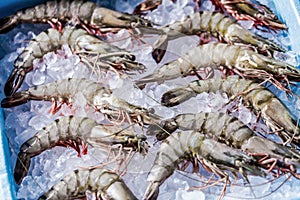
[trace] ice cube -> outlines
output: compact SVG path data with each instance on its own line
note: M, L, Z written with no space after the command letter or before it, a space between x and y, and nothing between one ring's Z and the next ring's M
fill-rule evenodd
M154 106L153 109L155 110L155 114L156 114L163 117L164 119L165 117L165 119L174 117L175 113L176 112L172 109L166 107L160 106Z
M5 128L8 129L14 128L16 127L16 123L18 120L18 118L17 113L12 112L10 113L6 116L5 124Z
M97 200L95 193L88 190L88 191L85 192L86 198L86 200Z
M94 108L91 107L87 109L87 117L94 119L98 123L102 122L105 118L105 116L101 113L94 109Z
M270 190L271 184L271 182L270 182L265 178L257 176L248 176L248 179L252 186L254 186L251 188L255 188L255 193L256 195L263 194L268 194L266 193Z
M176 191L176 200L195 200L193 199L202 200L206 200L205 195L202 191L198 190L191 191L181 190L183 189Z
M181 8L182 8L186 7L189 2L189 0L179 0L175 3Z
M115 9L121 12L130 13L132 13L135 7L140 3L144 1L145 0L129 0L131 1L125 0L116 0L115 3L115 7L116 5Z
M61 115L66 116L74 115L75 113L74 108L73 106L69 106L65 104L63 104L60 109L59 112Z
M210 101L208 97L209 97L209 94L207 93L202 93L198 95L197 95L195 99L196 99L197 104L196 104L195 108L197 108L197 112L211 112L212 110L210 106L209 105Z
M34 39L36 36L36 34L34 32L30 31L27 33L27 38L30 40Z
M211 1L209 1L205 0L202 4L201 2L201 10L215 11L213 10L215 10L215 6L213 5Z
M109 79L108 84L109 82L110 89L114 90L113 89L121 88L123 84L124 81L119 77L117 76L111 76L113 77Z
M53 64L57 61L57 56L54 52L50 52L45 55L43 57L44 62L48 64L46 65Z
M223 109L225 105L229 102L228 98L222 93L218 91L219 92L213 93L209 93L209 103L210 101L209 105L213 111L218 111Z
M9 56L7 60L7 62L14 62L17 58L19 54L20 53L14 52L10 54L9 55Z
M17 55L19 55L24 52L25 48L26 47L21 47L19 48L18 48L16 52L19 54Z
M118 48L123 49L130 49L132 44L131 45L132 40L132 36L130 32L128 30L124 29L123 29L118 32L119 33L113 34L109 34L107 37L107 41L111 44L118 47Z
M253 117L252 119L252 114L249 109L245 108L239 108L239 113L238 117L243 123L248 124L252 121Z
M15 141L18 146L20 147L21 145L35 134L36 134L37 131L33 128L29 128L31 127L27 128L22 132L18 134L18 137L15 137Z
M46 69L46 65L44 61L42 60L44 59L36 59L34 60L33 61L33 70L37 70L41 72L44 72Z
M79 63L78 64L74 66L74 69L76 73L74 73L73 78L84 78L92 76L90 75L90 71L88 67L84 64L81 62ZM95 69L90 69L93 70Z
M20 199L32 199L36 196L32 193L35 193L33 192L37 190L35 189L39 187L38 186L37 183L33 185L32 184L33 182L34 184L32 177L28 176L25 176L23 180L19 189L17 193L17 198ZM31 184L31 188L29 188L30 184Z
M31 79L31 85L41 85L45 83L46 77L46 73L42 73L37 70L33 71L33 73Z
M184 15L190 15L194 13L194 9L196 9L192 6L188 6L183 9L184 11Z
M62 46L61 51L62 51L64 56L67 57L69 57L73 55L73 53L70 48L69 45L65 44L63 45Z
M249 30L253 28L254 22L251 20L246 20L244 21L239 21L239 25L240 23L244 28Z
M36 115L32 117L29 121L28 125L35 129L36 130L41 130L43 127L52 122L52 120L48 118L50 117L48 117L43 115Z
M27 38L27 36L22 32L18 32L14 37L14 38L13 42L17 44L19 43L23 43Z

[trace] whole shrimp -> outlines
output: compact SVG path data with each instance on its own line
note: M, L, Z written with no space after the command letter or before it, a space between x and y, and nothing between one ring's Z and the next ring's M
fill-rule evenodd
M283 29L283 30L287 29L286 25L281 21L279 20L278 16L273 13L268 7L262 4L255 0L210 0L216 6L218 10L221 10L226 13L238 20L249 20L253 21L255 26L260 26L274 30ZM142 14L148 11L156 9L162 2L162 0L146 0L135 7L134 14ZM201 0L195 0L200 8L202 3Z
M172 137L172 133L177 129L184 130L192 130L202 132L212 138L214 138L220 142L224 143L229 146L243 151L251 155L259 160L258 164L279 176L279 172L285 173L289 172L299 179L300 175L296 173L296 168L300 168L300 153L290 147L278 144L266 138L257 136L252 130L236 118L224 113L205 113L201 112L196 114L180 114L173 118L162 121L160 124L154 125L150 125L148 129L148 134L155 135L159 141L168 137L168 136Z
M82 145L82 154L87 154L87 144L95 145L104 144L111 146L117 144L123 147L127 147L144 154L147 152L148 146L145 135L139 135L135 132L113 126L98 125L95 120L85 117L66 116L68 117L61 117L56 120L39 131L32 137L22 144L16 163L14 170L14 178L17 184L21 184L22 180L27 174L30 167L30 159L55 146L69 146L75 149L80 156L80 145Z
M86 191L90 191L95 193L97 199L101 199L106 200L110 199L119 200L137 200L137 199L121 178L114 172L103 168L93 168L89 169L77 169L67 175L57 183L48 191L38 198L41 200L45 200L68 199L81 198L86 196Z
M139 63L135 62L135 56L131 53L113 46L106 42L100 40L96 37L89 35L85 30L68 27L65 27L63 31L58 31L55 29L50 29L37 35L35 39L31 41L23 51L17 58L14 63L14 68L5 84L4 91L7 96L14 94L21 85L27 73L33 69L33 63L34 59L43 57L46 53L60 49L65 43L70 47L72 51L80 57L82 61L93 69L95 65L103 69L122 70L130 72L135 71L144 70L145 66Z
M108 117L115 117L117 112L123 116L123 121L129 114L130 118L126 118L129 120L133 119L147 124L152 123L152 119L153 121L159 120L159 116L155 114L150 112L146 109L138 106L133 105L118 97L112 94L112 92L108 89L103 84L96 82L83 78L79 79L75 78L69 78L67 79L54 81L54 82L43 85L35 86L23 91L15 93L14 95L4 98L1 103L2 108L6 108L16 106L23 104L31 100L45 101L49 101L53 102L53 106L50 111L53 113L57 112L63 103L71 104L74 98L77 93L81 92L87 101L87 104L94 107L98 110L104 114L113 115ZM58 101L60 104L56 105Z
M240 95L245 103L251 107L252 107L256 114L260 116L266 124L271 130L279 135L284 141L296 143L299 147L300 132L299 128L296 123L292 118L289 111L281 101L270 91L266 88L260 85L254 81L238 78L237 76L230 76L223 79L217 79L197 80L192 82L188 85L168 91L162 96L162 104L166 106L174 106L194 96L203 92L215 92L219 90L226 93L230 99L234 99L236 97Z
M193 161L195 157L199 161L205 160L206 163L210 163L210 170L224 179L229 176L224 170L228 170L234 173L237 172L242 174L246 178L247 175L253 175L264 176L265 174L256 164L255 159L236 149L209 138L200 132L190 131L185 131L183 132L177 132L171 135L173 137L168 137L161 145L158 151L153 165L148 175L147 180L149 183L143 198L145 200L149 199L153 200L157 198L159 191L159 187L167 178L173 174L178 164L188 157Z
M300 81L300 70L284 62L270 58L255 52L244 47L220 43L209 43L196 47L189 51L181 57L162 66L153 73L136 81L137 86L141 86L147 83L154 82L162 83L164 81L187 76L198 71L199 69L208 67L215 68L215 69L223 66L231 70L244 77L256 78L265 80L268 79L281 89L286 90L283 85L277 81L286 78L292 81Z
M123 28L132 29L142 27L150 27L151 23L147 20L134 15L119 12L98 6L95 2L80 0L55 0L53 1L47 1L46 3L40 4L34 7L18 11L17 13L11 16L4 18L0 20L0 33L6 32L12 29L16 25L21 22L30 23L50 23L54 27L61 31L62 27L62 23L67 23L71 21L75 24L81 25L84 28L90 33L100 35L107 32L115 32Z
M253 21L255 26L260 26L268 28L273 30L277 30L279 29L283 30L287 29L287 26L281 21L279 19L268 7L262 4L255 0L212 0L212 3L219 9L220 9L233 17L238 20L249 20Z
M210 33L211 35L219 38L230 44L242 44L246 46L250 45L255 48L262 52L268 51L272 53L274 51L279 51L283 52L286 51L273 42L260 36L256 35L250 31L244 28L235 21L230 18L229 17L217 12L208 11L198 12L188 16L182 21L179 21L161 28L166 33L161 35L158 39L153 45L154 50L152 53L153 58L158 62L161 61L167 48L168 41L172 40L188 35L198 35L202 33Z

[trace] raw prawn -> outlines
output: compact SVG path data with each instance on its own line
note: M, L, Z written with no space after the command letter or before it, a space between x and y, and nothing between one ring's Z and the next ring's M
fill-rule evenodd
M160 124L149 126L147 134L156 135L157 139L160 140L173 136L171 134L177 129L199 131L218 141L236 149L240 149L246 153L253 156L259 160L258 164L279 176L279 172L285 173L289 172L299 179L300 175L296 173L296 168L300 168L300 153L293 148L276 143L266 138L257 136L252 130L236 118L224 113L203 113L201 112L196 114L180 114L173 118L162 121Z
M249 20L253 21L255 26L261 26L269 29L276 30L284 30L288 28L283 22L279 20L278 16L273 13L271 9L255 0L211 0L214 5L216 6L218 10L222 10L225 13L229 14L237 20ZM162 0L146 0L135 7L134 14L143 14L147 11L155 10L162 2ZM195 0L197 3L199 8L202 4L201 0Z
M103 199L126 200L137 200L137 199L121 178L114 172L106 169L100 168L93 168L89 169L79 169L75 170L67 175L57 183L48 191L38 198L41 200L45 200L68 199L81 198L86 196L86 191L88 190L95 193L97 199Z
M246 178L247 175L252 175L265 176L265 174L256 164L255 159L238 150L209 138L200 132L185 131L183 132L177 132L171 135L173 137L168 137L161 145L158 151L153 165L148 175L147 181L149 183L143 198L145 200L149 199L153 200L157 198L159 191L159 187L167 178L173 174L178 164L186 158L190 158L193 162L195 157L199 161L205 160L206 163L210 163L210 170L222 178L229 177L225 170L240 173Z
M46 3L40 4L34 7L18 11L17 13L11 16L4 18L0 20L0 33L4 33L12 29L16 25L21 22L30 23L50 23L54 27L61 31L62 27L62 23L69 23L78 24L85 28L89 33L94 34L101 35L107 32L114 32L118 31L122 28L132 29L142 27L151 27L151 23L147 20L135 15L123 13L98 6L95 2L80 0L60 0L62 1L56 0L52 1L47 1Z
M151 74L136 81L137 86L141 86L147 83L154 82L162 83L167 80L171 80L180 77L184 77L196 72L200 69L210 67L214 69L223 66L230 70L231 70L244 77L256 78L264 80L269 79L280 89L284 89L277 79L281 80L286 78L291 81L300 81L300 70L293 66L281 61L270 58L255 52L244 47L220 43L208 43L192 49L181 57L162 66Z
M65 43L70 47L72 51L80 57L82 62L83 62L92 68L98 67L105 69L121 70L130 72L133 71L143 71L146 67L139 63L135 62L135 56L131 53L113 46L108 43L88 34L85 30L68 27L65 27L63 31L58 31L55 29L50 29L37 35L35 39L31 41L14 62L14 68L5 84L4 91L7 96L12 95L19 89L27 73L33 70L33 63L34 59L43 57L46 53L60 49Z
M14 171L14 178L17 184L20 184L23 178L27 175L30 164L30 159L40 154L44 151L57 146L70 146L74 148L80 156L80 145L82 145L82 154L87 154L87 144L102 144L113 145L118 144L124 147L129 147L144 154L147 152L148 146L145 135L139 135L135 132L113 126L98 125L95 120L85 117L66 116L68 117L61 117L39 131L32 137L21 145Z
M36 86L32 87L27 90L15 93L14 95L4 98L1 103L2 108L6 108L16 106L23 104L31 100L48 101L52 101L54 106L50 111L54 113L61 107L62 103L71 104L74 98L77 93L81 92L87 101L87 104L94 107L98 110L104 114L110 115L112 112L112 116L115 117L117 112L123 114L123 120L125 120L125 116L130 116L129 120L133 119L146 124L151 123L152 120L159 120L159 116L150 112L146 109L138 106L133 105L118 97L112 94L112 92L107 88L103 84L96 82L83 78L79 79L75 78L69 78L67 79L54 81L54 82L43 85ZM57 106L57 100L61 104Z
M299 146L300 132L299 128L294 120L293 120L289 111L286 107L271 91L252 80L242 79L236 76L230 76L223 79L216 79L216 78L204 80L197 80L192 82L188 85L180 88L176 88L166 92L162 97L162 104L166 106L175 106L202 92L215 92L220 90L228 95L229 99L233 99L236 97L241 96L246 105L251 106L258 116L259 115L270 129L286 141L293 142Z
M154 50L152 53L153 58L159 63L162 59L168 46L168 41L176 39L183 36L192 35L199 35L202 33L210 33L211 35L219 38L230 44L242 44L245 46L251 46L260 51L260 52L264 52L268 51L271 53L275 51L279 51L283 52L286 51L278 45L271 41L255 34L239 25L236 21L222 14L217 12L207 11L203 11L187 16L183 21L179 21L161 28L166 33L161 35L158 39L153 45Z

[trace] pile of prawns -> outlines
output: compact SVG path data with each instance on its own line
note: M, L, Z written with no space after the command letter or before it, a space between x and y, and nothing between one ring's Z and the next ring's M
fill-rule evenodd
M79 155L87 153L88 144L100 143L112 147L117 145L125 155L135 151L147 155L148 148L147 135L155 136L161 143L147 179L148 183L143 200L153 200L158 198L160 185L181 165L180 170L184 170L187 163L192 163L195 173L200 165L209 172L225 182L220 198L224 196L232 174L236 179L240 174L248 183L248 175L277 177L288 174L300 180L300 174L296 171L300 166L300 134L299 127L286 107L263 83L269 82L289 95L293 95L290 89L290 82L298 82L300 78L300 70L289 64L274 58L274 52L285 52L284 48L274 42L253 33L239 24L236 20L252 20L256 28L273 31L286 31L287 27L268 7L253 0L236 1L232 0L212 0L218 11L198 11L202 1L195 1L195 12L184 19L165 26L159 27L144 17L150 10L154 10L161 4L161 0L147 0L136 7L133 15L104 8L93 2L78 0L51 1L19 11L15 15L9 16L0 20L0 33L6 33L19 23L49 23L52 27L36 36L19 55L15 61L14 66L4 86L5 97L0 104L4 109L24 104L31 100L53 102L49 113L56 113L64 103L71 106L76 93L82 92L87 102L87 106L91 106L106 117L107 123L101 124L92 118L75 116L61 116L23 143L20 149L14 170L14 179L18 185L28 173L32 158L53 147L60 146L73 147ZM133 81L141 90L147 84L155 82L159 84L165 81L192 75L199 78L187 85L172 89L162 95L161 106L171 107L176 106L204 92L216 92L220 90L226 94L230 100L241 98L266 125L281 143L263 137L233 116L227 113L183 113L165 120L151 110L132 104L113 94L107 85L84 78L70 78L32 87L26 90L19 91L26 75L33 70L33 60L42 58L46 53L58 50L67 44L74 54L79 55L80 61L94 70L110 71L131 76L145 71L148 67L137 61L133 53L112 45L104 40L107 33L116 33L122 29L126 29L136 38L143 37L143 34L153 34L159 36L153 45L152 58L158 63L162 60L167 50L169 41L188 35L200 35L200 44L180 57L157 68L153 73ZM99 199L137 199L124 182L118 173L101 165L88 168L80 168L67 175L38 199L60 199L84 197L88 189ZM223 78L211 78L211 74L199 75L200 70L208 67L213 70L221 69L224 74ZM145 135L122 127L137 124L147 131ZM217 38L218 42L209 42L203 35Z

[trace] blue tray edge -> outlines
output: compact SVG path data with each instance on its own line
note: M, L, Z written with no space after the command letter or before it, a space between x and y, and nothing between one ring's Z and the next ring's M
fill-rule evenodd
M295 52L300 53L300 39L299 35L300 25L300 1L298 0L274 0L275 7L277 12L280 13L281 17L285 20L286 24L289 28L288 27L289 36L291 40L292 46L292 50Z
M0 194L4 195L6 196L2 196L6 199L17 199L16 196L16 190L14 181L13 176L13 169L11 164L9 147L7 138L5 132L3 110L1 107L0 112L0 118L1 122L0 131L0 143L1 147L0 150L0 155L4 155L2 156L4 157L1 156L0 163L2 163L0 166L0 172L2 176L4 179L2 183L3 184L9 183L9 187L3 187L3 185L0 189Z
M292 46L293 51L300 53L300 37L298 37L300 28L300 0L285 0L287 1L279 0L273 0L277 11L281 15L283 19L285 19L286 23L289 28L288 30L290 35L291 41L293 45ZM5 195L3 199L16 199L16 186L14 182L13 175L13 170L12 165L10 159L10 155L8 142L7 138L5 134L4 121L3 111L0 107L0 135L1 133L0 140L0 163L4 163L0 165L0 175L5 176L6 181L10 185L8 191L6 187L0 187L0 195ZM2 16L4 11L10 10L13 7L5 7L4 9L0 9ZM41 3L44 0L40 0ZM290 11L291 12L287 12L287 10Z

